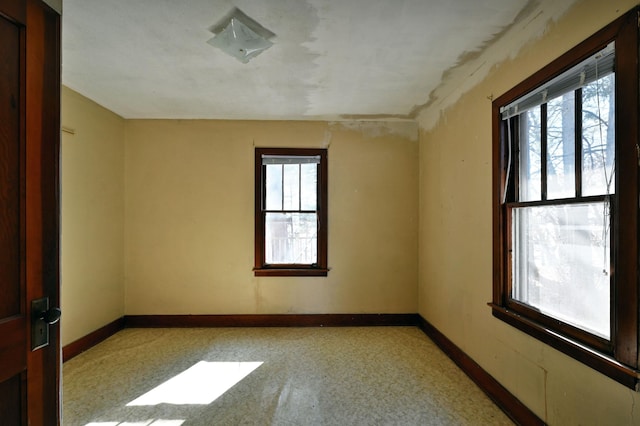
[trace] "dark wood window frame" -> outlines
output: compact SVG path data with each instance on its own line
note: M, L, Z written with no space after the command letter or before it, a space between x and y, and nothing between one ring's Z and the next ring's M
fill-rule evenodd
M327 276L328 271L327 262L327 251L328 243L327 239L328 197L328 179L327 150L319 148L255 148L255 264L253 269L255 276ZM317 263L311 264L267 264L265 260L265 225L266 211L264 207L264 199L266 180L266 168L262 162L263 155L290 156L319 156L317 187L317 212L318 216L317 249Z
M494 316L500 319L632 389L638 390L639 378L639 250L639 220L638 173L640 158L638 118L640 114L639 59L638 25L640 8L636 8L598 32L495 100L492 105L493 159L493 185L492 204L493 226L493 297L490 305ZM501 109L599 51L611 42L615 42L615 139L615 194L610 196L613 209L611 239L611 340L600 339L558 320L540 314L511 297L509 239L511 222L510 209L517 206L514 183L517 179L514 168L508 168L510 154L511 162L516 161L516 152L509 153L506 120L502 120ZM507 202L503 202L506 190Z

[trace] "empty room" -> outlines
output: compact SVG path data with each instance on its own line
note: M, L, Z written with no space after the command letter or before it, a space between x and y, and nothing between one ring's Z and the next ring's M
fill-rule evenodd
M0 193L0 206L16 215L1 219L0 241L15 246L0 262L20 284L0 305L0 352L0 396L0 424L132 425L321 424L475 425L479 424L640 425L640 281L639 277L640 57L638 0L237 0L20 0L24 8L0 0L0 33L7 41L5 78L2 147L8 159L0 164L0 176L16 188Z

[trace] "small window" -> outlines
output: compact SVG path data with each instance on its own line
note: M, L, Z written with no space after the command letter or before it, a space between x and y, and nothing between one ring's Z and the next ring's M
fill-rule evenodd
M494 296L492 304L495 316L566 353L632 388L638 381L638 196L638 42L635 10L598 33L504 95L494 101Z
M256 148L255 155L255 264L254 271L256 276L327 276L327 151L323 149Z

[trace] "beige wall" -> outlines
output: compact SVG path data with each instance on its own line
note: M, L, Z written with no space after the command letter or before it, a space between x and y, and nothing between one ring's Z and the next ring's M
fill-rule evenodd
M409 313L417 311L417 126L413 123L359 123L218 121L128 120L126 126L126 208L125 269L126 285L125 310L127 314L395 313ZM328 262L331 269L327 278L253 277L254 205L254 146L289 147L328 147L329 175L329 235Z
M454 106L443 111L437 125L433 128L421 122L420 160L419 313L452 340L537 414L551 425L623 425L640 424L640 394L632 391L494 318L487 304L492 298L491 171L491 98L500 95L555 58L631 8L636 1L582 1L557 22L551 23L541 37L527 45L512 59L493 65L491 73L477 86L462 96ZM493 61L490 56L481 61Z
M74 136L63 131L62 164L62 270L63 346L126 314L241 314L264 313L411 313L417 311L417 178L418 156L417 125L411 122L363 123L124 120L66 87L62 91L63 126L75 130ZM298 146L329 147L329 276L325 278L253 277L253 146Z
M124 120L68 88L62 87L62 128L74 129L74 135L62 131L61 166L62 181L61 212L61 272L62 344L66 345L124 315Z

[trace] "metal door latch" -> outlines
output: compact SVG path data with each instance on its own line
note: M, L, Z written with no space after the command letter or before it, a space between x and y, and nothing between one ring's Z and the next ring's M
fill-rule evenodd
M31 347L32 352L49 344L49 326L58 322L61 316L61 311L58 307L49 308L49 297L44 297L44 298L33 300L31 304Z

